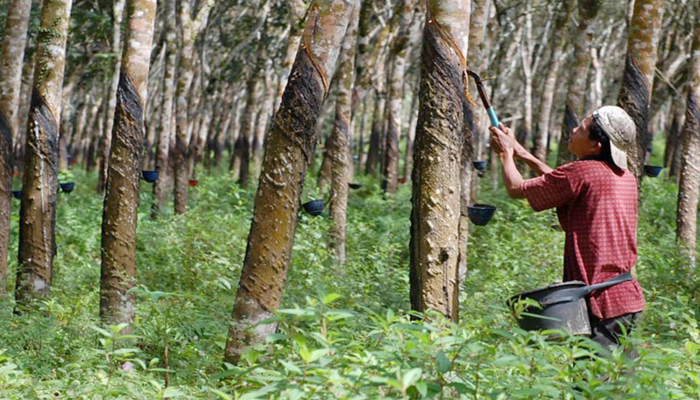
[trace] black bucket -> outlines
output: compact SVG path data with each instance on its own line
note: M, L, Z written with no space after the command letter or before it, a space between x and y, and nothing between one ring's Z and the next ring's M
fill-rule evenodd
M309 214L313 216L319 216L323 212L324 206L324 202L321 198L317 200L313 200L306 203L302 204L303 209Z
M471 222L478 226L482 226L487 225L492 218L496 210L495 206L484 204L480 204L475 204L468 206L468 216Z
M487 162L484 160L479 160L477 161L473 161L472 163L474 168L479 171L484 171L487 165Z
M519 300L530 299L538 303L540 307L533 305L527 305L516 322L523 330L534 331L555 329L568 331L576 335L591 335L591 329L587 305L585 297L594 291L607 288L634 279L629 271L601 283L587 286L581 281L572 281L555 284L545 287L524 292L511 297L506 303L514 313Z
M348 183L349 188L354 189L358 189L362 187L363 185L363 183Z
M142 177L146 182L151 183L155 182L158 178L159 174L157 170L145 170L143 171L142 172Z
M644 165L644 171L646 176L651 177L658 177L661 172L663 168L662 166Z
M13 189L12 194L15 199L21 199L22 195L22 191L20 190L14 190Z
M69 193L73 191L75 187L75 183L73 182L66 182L64 183L60 183L60 189L65 193Z

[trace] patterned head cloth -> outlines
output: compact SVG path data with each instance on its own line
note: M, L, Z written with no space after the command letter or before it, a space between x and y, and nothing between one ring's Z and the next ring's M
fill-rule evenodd
M614 163L620 168L627 169L627 152L635 145L636 129L635 124L631 117L622 108L615 106L604 106L592 112L594 120L608 137L610 142L611 155Z

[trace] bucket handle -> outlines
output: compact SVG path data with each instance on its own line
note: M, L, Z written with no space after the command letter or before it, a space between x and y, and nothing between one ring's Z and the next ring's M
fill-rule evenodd
M559 291L553 293L540 300L539 302L542 307L545 307L560 303L576 301L596 290L603 289L625 282L630 281L634 279L630 271L619 275L600 283L577 288L572 288Z

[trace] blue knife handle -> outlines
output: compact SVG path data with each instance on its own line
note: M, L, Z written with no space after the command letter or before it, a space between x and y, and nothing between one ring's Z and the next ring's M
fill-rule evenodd
M499 125L499 121L495 111L493 107L489 107L486 111L490 119L491 125L495 127L498 127Z

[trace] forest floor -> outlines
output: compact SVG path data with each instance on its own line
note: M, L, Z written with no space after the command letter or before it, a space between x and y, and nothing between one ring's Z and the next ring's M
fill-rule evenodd
M682 268L675 240L676 187L664 177L644 180L640 214L638 276L647 298L647 311L628 341L641 355L632 362L619 350L610 358L595 357L589 340L571 336L552 343L542 335L520 331L504 300L516 293L560 280L564 234L557 230L554 212L534 213L524 201L509 200L482 180L481 201L499 206L493 222L484 227L470 226L469 273L460 293L460 323L454 324L435 316L428 322L410 321L408 297L410 185L403 185L396 196L383 196L376 181L366 180L364 187L349 194L347 266L335 267L326 242L329 220L301 215L277 333L246 353L239 367L222 364L223 349L249 230L254 190L242 191L225 173L201 178L199 186L191 188L188 214L177 216L168 211L156 221L150 219L151 185L142 182L138 232L138 306L134 337L120 337L116 328L101 327L98 320L102 199L95 191L96 176L75 170L76 188L72 194L59 194L57 221L57 253L51 299L42 302L39 313L13 317L11 298L0 299L0 399L327 399L422 398L507 399L700 398L700 281L696 272ZM13 202L11 253L17 250L18 201ZM16 272L16 258L12 256L10 277ZM589 355L587 361L572 361Z

